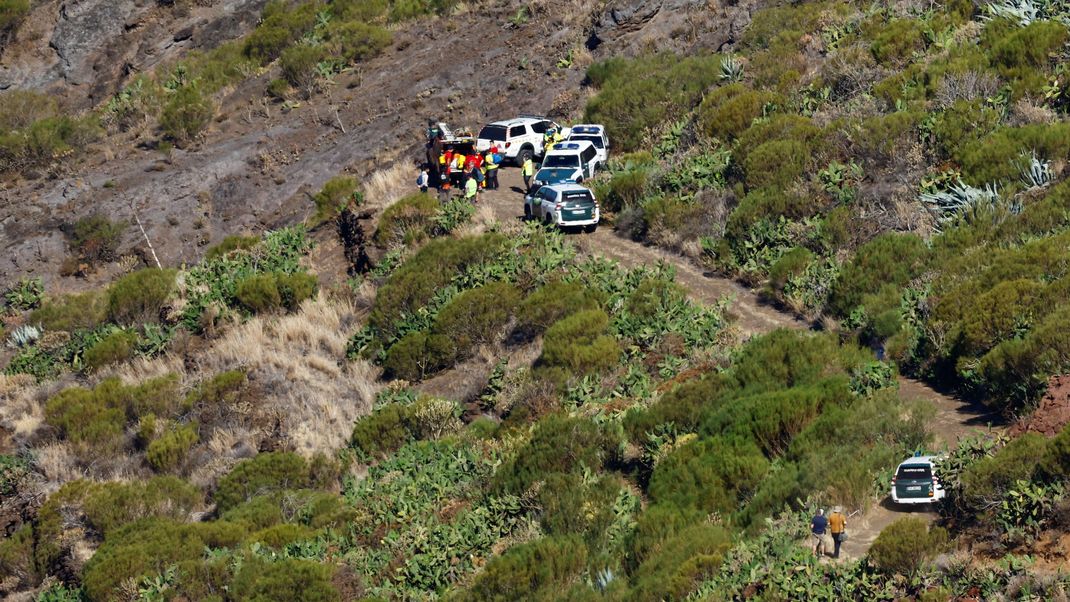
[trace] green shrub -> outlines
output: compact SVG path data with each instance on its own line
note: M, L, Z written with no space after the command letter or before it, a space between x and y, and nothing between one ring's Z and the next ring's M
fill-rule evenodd
M968 101L959 100L937 116L932 125L932 133L943 156L949 158L957 155L963 145L981 138L994 131L1000 122L1001 116L998 110L987 105L981 100Z
M544 337L543 351L539 361L543 366L565 368L571 375L580 375L605 370L615 365L618 361L621 350L615 338L608 333L609 316L599 308L576 312L558 321L548 328Z
M1042 436L1032 433L1026 433L1014 439L990 457L984 458L969 466L961 475L962 493L964 501L977 511L981 511L989 501L999 499L1020 480L1030 481L1036 476L1039 467L1038 460L1045 458L1047 442Z
M280 550L289 544L298 541L310 539L314 536L315 531L304 525L285 523L271 526L250 534L246 541L259 543L268 547Z
M768 285L770 289L778 293L783 292L785 286L789 280L801 276L815 257L811 250L801 247L796 247L783 254L770 268Z
M168 472L180 468L185 462L190 450L199 440L197 424L186 424L170 429L149 444L146 451L146 458L149 464L158 472Z
M868 165L885 165L893 161L918 140L918 126L924 114L907 111L899 111L889 114L870 117L862 120L853 136L856 154Z
M605 208L610 211L620 211L626 208L638 206L645 197L650 187L650 170L643 167L633 167L628 169L614 173L608 185L608 192L604 196Z
M555 322L577 311L599 308L604 302L604 295L598 291L574 282L554 281L539 288L522 301L517 310L518 325L521 330L531 334L538 334L543 332Z
M775 187L768 187L753 191L747 194L729 216L725 229L726 238L730 240L733 247L744 246L750 239L749 232L764 221L773 220L781 216L791 219L799 219L813 214L817 209L813 198Z
M1001 404L1007 410L1013 411L1036 400L1043 390L1049 377L1070 370L1070 340L1065 325L1070 318L1070 305L1061 304L1023 336L1001 342L983 357L976 371L982 376L985 390L993 401Z
M183 147L197 137L205 127L209 124L215 113L215 106L211 99L202 94L198 86L194 84L188 84L178 89L164 107L160 117L160 127L164 136L172 141L179 147Z
M317 21L317 14L322 8L318 2L299 3L292 6L280 0L271 2L264 7L261 24L245 40L243 52L247 57L254 59L265 65L277 59L287 47L313 29Z
M334 15L345 22L356 22L367 23L381 20L385 17L390 4L389 0L334 0L331 4L331 10Z
M289 311L293 312L298 310L302 302L315 296L317 290L318 280L314 275L299 271L292 273L276 273L277 286L281 299L282 306Z
M61 331L72 332L78 330L84 330L93 329L107 319L107 307L106 296L103 291L94 290L47 300L37 309L30 314L29 322L33 324L40 324L47 331Z
M393 43L393 36L391 31L379 26L367 24L366 18L350 21L332 22L328 29L328 37L333 54L341 56L350 63L356 63L368 60L377 56Z
M746 29L741 41L747 48L758 49L768 47L775 38L787 34L798 38L807 33L814 33L818 31L823 14L822 8L831 6L835 8L834 3L812 3L805 5L788 5L772 7L760 11L756 11L750 24Z
M916 19L893 19L872 34L871 52L878 63L885 66L898 67L909 61L914 54L923 52L925 48L924 25Z
M649 493L654 502L660 504L667 503L677 507L694 507L706 513L718 512L729 513L739 505L741 500L747 499L767 472L769 464L759 448L751 441L740 439L725 440L716 437L692 442L676 449L656 466L649 483Z
M133 325L148 322L155 322L159 320L161 311L175 290L176 270L170 269L145 268L131 273L115 281L108 289L108 318L117 323Z
M432 332L447 338L452 342L461 356L465 356L476 346L489 344L495 341L520 301L520 292L512 285L502 282L495 282L460 293L455 297L440 311L436 317Z
M382 247L392 247L418 244L424 241L433 234L434 226L433 218L437 215L439 203L432 195L424 193L416 193L403 198L384 210L373 237L373 242Z
M925 563L946 547L948 540L948 533L942 527L930 527L924 519L910 517L898 520L882 530L868 552L868 558L877 569L889 574L898 574L910 577L914 576L921 567Z
M476 600L509 602L517 600L538 599L542 596L556 597L552 593L559 592L582 571L587 561L587 550L581 539L575 535L543 538L514 546L500 556L492 559L474 581L469 591L458 596L457 600Z
M138 339L137 334L131 331L123 330L115 330L86 349L83 358L85 368L89 371L94 371L106 365L129 360L134 356Z
M957 154L956 159L962 167L963 178L968 183L979 186L989 183L1011 184L1019 179L1019 163L1023 155L1035 152L1039 158L1050 161L1060 161L1070 159L1070 123L1060 122L1053 124L1035 124L1018 127L1004 127L978 140L964 145Z
M326 51L320 47L301 44L293 46L283 51L279 60L282 77L296 88L306 93L310 94L319 77L317 66L326 56Z
M220 513L238 505L254 496L268 492L306 487L309 480L309 467L302 457L290 452L269 452L260 454L238 464L225 476L220 480L213 497Z
M1053 58L1067 41L1068 35L1067 26L1057 21L1036 19L1024 28L1005 20L993 20L988 22L982 35L982 45L987 48L992 63L1001 76L1011 81L1014 89L1015 97L1039 92L1047 80L1047 72Z
M80 258L89 262L114 260L123 233L126 227L126 223L119 221L113 222L98 213L88 217L79 219L69 227L69 236L71 249Z
M0 571L10 580L15 581L10 585L17 586L31 587L37 576L33 563L34 547L33 529L30 523L25 523L0 541Z
M31 168L44 166L59 158L81 150L88 144L100 136L100 129L96 118L92 115L81 119L65 116L45 117L32 122L22 129L15 131L6 131L0 128L0 172L16 170L26 170L27 175L35 175ZM7 95L2 100L7 101Z
M803 174L807 167L808 160L812 154L809 148L802 142L795 140L774 140L760 145L749 152L743 165L746 184L751 189L770 187L780 190L788 187Z
M263 65L275 60L293 41L293 37L287 29L280 27L274 27L263 24L246 37L243 49L244 54L248 57L256 60Z
M699 108L699 118L702 129L707 135L726 141L733 140L750 126L753 120L761 116L766 105L776 100L775 96L765 92L753 90L741 83L735 83L717 88L706 96Z
M601 467L607 455L607 448L611 446L610 439L592 422L585 418L574 418L554 413L538 422L528 443L519 449L514 457L504 463L494 476L495 488L500 491L518 494L523 493L535 482L545 478L552 473L569 473L587 468L594 472Z
M208 248L205 254L205 260L208 261L223 257L233 251L253 249L260 242L260 238L255 236L228 235L219 243Z
M351 445L359 452L368 458L382 458L399 449L414 438L416 427L413 407L396 404L388 404L359 419L356 423L351 438Z
M414 381L422 380L425 376L449 367L454 364L460 351L457 343L447 337L423 331L416 331L404 336L388 349L383 364L385 374L391 377Z
M396 321L426 305L455 275L464 271L467 267L479 264L497 255L502 247L505 239L501 235L490 234L458 239L441 239L432 241L393 273L378 291L373 309L369 318L369 324L385 339L390 340L397 332Z
M1067 479L1070 475L1070 426L1065 426L1058 435L1048 442L1048 448L1044 458L1041 463L1041 469L1045 475L1052 479Z
M679 57L673 54L663 53L634 59L614 58L592 65L588 70L587 75L592 85L599 89L599 93L587 103L584 117L589 122L605 124L610 137L618 150L629 151L637 149L651 130L669 120L686 113L698 103L706 89L719 79L720 57L712 56Z
M917 236L891 233L881 235L859 248L849 262L842 267L831 291L829 307L840 316L846 316L861 303L864 294L878 289L885 284L906 285L913 278L918 276L925 267L929 253L924 241Z
M731 536L722 526L713 524L701 524L688 527L669 537L659 544L658 553L653 554L638 567L634 575L632 596L637 600L661 600L686 598L702 581L718 571L725 555L731 547Z
M354 178L346 176L337 176L327 181L321 190L313 198L317 210L312 220L314 224L319 224L335 217L341 209L351 204L360 205L363 201L358 181Z
M115 451L121 447L126 424L137 420L140 416L150 413L162 416L170 416L178 407L177 377L170 375L149 380L134 386L124 386L118 378L105 379L92 389L77 387L68 388L48 399L45 405L45 422L57 429L60 437L75 443L84 445L87 451L97 454L106 454Z
M236 297L240 304L253 313L261 313L275 310L282 306L282 300L274 273L260 273L251 275L239 281L236 287Z
M335 569L332 565L310 560L291 558L271 561L254 557L242 563L231 585L230 593L238 600L247 600L259 602L286 602L299 600L303 602L333 602L341 599L331 581Z
M748 162L750 154L764 144L773 141L795 141L812 150L813 156L810 160L811 165L823 165L829 163L824 154L827 148L825 132L809 118L793 114L776 114L768 119L756 122L741 133L734 147L733 163L745 166Z

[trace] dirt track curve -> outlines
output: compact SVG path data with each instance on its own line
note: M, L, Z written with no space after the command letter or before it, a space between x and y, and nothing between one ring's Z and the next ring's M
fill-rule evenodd
M705 303L715 303L729 295L732 299L728 309L744 336L761 334L779 328L808 329L807 323L761 302L756 293L727 278L698 269L687 258L617 236L607 228L600 228L593 234L578 234L584 238L580 246L588 251L617 261L628 267L664 261L675 268L678 283L685 287L693 298ZM959 439L986 427L1002 428L999 417L978 406L941 393L922 382L900 376L899 388L901 397L906 400L922 400L931 404L936 412L929 423L936 450L953 447ZM914 509L896 508L887 497L858 516L851 516L848 525L849 537L840 554L849 559L863 556L882 529L897 519L910 514L932 520L937 518L936 512L927 506ZM479 202L488 204L499 221L504 223L521 219L523 214L522 180L518 168L502 168L500 190L481 193Z

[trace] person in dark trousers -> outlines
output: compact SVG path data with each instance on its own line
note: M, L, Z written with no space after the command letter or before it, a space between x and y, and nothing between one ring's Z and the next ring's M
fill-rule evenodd
M824 509L818 509L816 514L811 521L811 533L815 545L814 554L819 557L824 553L824 538L828 525L828 521L824 514Z
M842 512L842 507L836 506L828 518L828 526L834 542L834 547L833 558L838 559L840 555L841 544L845 539L846 517Z

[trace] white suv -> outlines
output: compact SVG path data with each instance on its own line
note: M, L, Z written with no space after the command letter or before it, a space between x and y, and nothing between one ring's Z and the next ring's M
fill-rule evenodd
M546 131L552 127L561 131L561 127L553 121L541 117L529 116L522 116L514 119L494 122L486 125L479 132L476 143L476 150L484 152L496 144L504 159L512 161L520 166L526 158L539 156L543 155L543 138Z
M571 183L563 183L542 186L525 196L524 214L526 219L535 219L549 226L568 227L581 227L587 232L595 232L600 219L600 208L592 192L587 188Z
M583 141L590 142L595 148L597 152L596 160L600 167L604 166L608 160L609 141L604 126L599 124L578 124L571 127L567 141Z
M927 504L940 501L946 496L946 492L942 486L936 474L936 465L942 458L938 456L924 456L918 455L899 464L891 483L891 495L892 501L898 504Z

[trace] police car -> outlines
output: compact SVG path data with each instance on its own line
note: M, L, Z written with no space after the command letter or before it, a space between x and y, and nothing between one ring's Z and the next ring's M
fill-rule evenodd
M572 127L567 141L583 141L590 142L594 147L596 151L596 161L600 167L604 166L608 158L608 152L610 145L608 137L604 126L599 124L579 124Z
M535 219L549 226L554 225L561 227L581 227L587 232L595 232L600 219L600 209L593 192L582 186L571 183L543 185L525 197L524 213L526 219Z
M899 464L891 483L891 498L894 503L907 505L932 503L943 499L947 494L936 475L936 465L942 458L938 456L927 456L917 455Z

